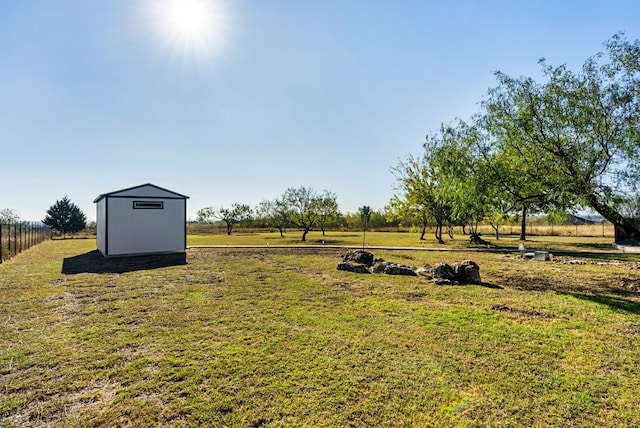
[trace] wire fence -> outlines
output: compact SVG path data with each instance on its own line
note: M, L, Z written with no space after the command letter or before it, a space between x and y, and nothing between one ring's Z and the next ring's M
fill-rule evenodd
M0 222L0 264L35 245L39 244L45 240L51 239L52 235L51 229L47 226L39 222L10 222L4 223Z

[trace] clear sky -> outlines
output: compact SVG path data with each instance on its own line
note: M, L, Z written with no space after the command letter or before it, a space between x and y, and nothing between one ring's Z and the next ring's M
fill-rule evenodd
M492 72L499 70L511 75L539 76L538 58L577 69L587 57L603 50L603 43L620 30L631 40L640 39L640 2L636 0L489 0L485 1L337 0L0 0L0 208L15 209L23 220L39 220L56 200L67 196L94 221L94 199L97 195L149 182L189 196L188 216L194 219L198 208L228 206L236 202L255 206L262 200L278 197L289 187L311 187L336 193L341 211L355 212L362 205L383 209L393 194L395 181L389 169L410 154L419 154L426 134L457 118L467 119L476 112L486 91L496 83Z

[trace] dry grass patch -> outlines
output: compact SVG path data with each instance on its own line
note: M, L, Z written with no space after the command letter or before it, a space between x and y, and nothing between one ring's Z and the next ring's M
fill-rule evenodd
M354 274L335 270L341 251L332 249L191 249L185 259L103 260L94 256L92 242L76 240L47 242L0 266L0 426L454 426L640 426L636 395L640 387L640 351L637 316L640 309L640 297L634 287L640 276L633 259L618 264L584 258L585 264L527 262L508 254L405 251L380 251L376 256L413 265L474 259L480 266L484 285L442 287L420 278Z

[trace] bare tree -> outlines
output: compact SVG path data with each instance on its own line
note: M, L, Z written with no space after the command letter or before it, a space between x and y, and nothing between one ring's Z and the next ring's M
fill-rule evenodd
M20 217L16 210L7 208L5 209L1 209L0 212L0 223L8 223L17 221Z

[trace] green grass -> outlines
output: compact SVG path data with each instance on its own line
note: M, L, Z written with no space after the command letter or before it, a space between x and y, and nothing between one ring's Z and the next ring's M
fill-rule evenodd
M188 235L187 242L189 246L210 245L308 245L331 245L363 247L363 232L345 232L327 231L324 236L321 231L313 231L308 234L306 243L301 242L301 232L294 230L290 230L282 238L278 232L235 232L230 235L222 234ZM453 240L446 236L444 245L437 243L432 233L425 234L425 239L420 241L420 232L368 232L364 237L365 246L374 247L404 247L446 249L465 249L470 247L468 236L459 234L455 235ZM529 236L525 243L526 247L531 249L562 250L612 250L613 239L609 237L541 236ZM518 235L502 235L497 241L493 235L483 235L484 239L490 242L493 248L517 249L520 243Z
M100 261L87 255L71 274L62 273L71 260L96 248L91 240L47 241L0 266L0 426L10 426L462 426L639 426L640 418L636 392L640 389L640 276L635 259L621 263L591 259L577 266L562 258L552 263L525 261L510 254L376 250L374 255L412 265L473 259L480 265L484 285L440 287L422 278L354 274L336 270L341 249L189 249L186 264L153 265L129 260Z

